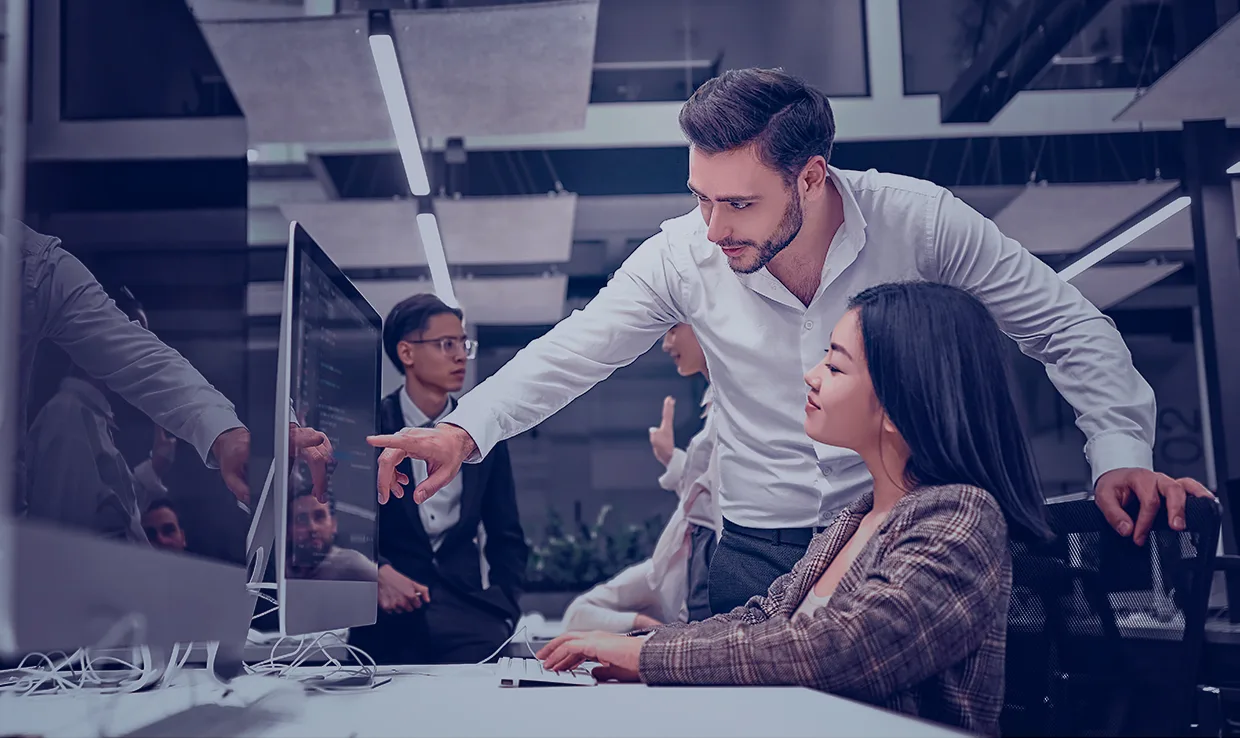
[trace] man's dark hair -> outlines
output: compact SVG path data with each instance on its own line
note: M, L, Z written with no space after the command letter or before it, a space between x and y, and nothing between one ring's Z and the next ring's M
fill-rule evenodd
M153 500L148 506L145 512L150 513L162 509L168 509L175 515L179 516L177 508L170 498L164 497Z
M404 373L405 368L400 360L397 350L398 343L410 335L425 330L430 319L437 315L449 313L463 320L463 312L459 309L449 307L436 296L428 293L412 295L394 306L384 321L383 332L383 345L386 354L398 371Z
M296 483L290 485L290 493L291 493L289 514L291 519L292 513L292 503L304 497L314 498L312 485L308 473L303 478ZM329 489L324 492L327 498L326 502L331 516L336 517L336 500L334 495Z
M791 185L810 158L819 154L829 162L835 134L835 124L832 109L825 94L802 80L779 69L750 68L728 71L704 83L686 102L679 114L680 127L694 148L709 154L718 154L754 144L760 161L780 173L787 185Z

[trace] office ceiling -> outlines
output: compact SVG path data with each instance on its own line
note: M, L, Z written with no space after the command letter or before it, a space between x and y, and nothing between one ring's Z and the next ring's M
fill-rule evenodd
M391 18L394 39L421 136L510 135L580 129L585 123L598 14L598 0L560 0L553 2L432 12L394 11ZM256 20L203 21L199 24L247 121L251 143L275 142L334 143L392 139L393 133L367 41L368 22L365 14L341 14L328 16Z
M1116 117L1117 121L1151 123L1172 121L1228 119L1240 123L1240 40L1240 15L1236 15L1140 95Z
M476 322L509 325L550 323L583 302L659 223L695 207L683 190L684 148L649 125L669 101L691 89L700 70L757 63L770 39L740 42L725 20L750 11L737 2L716 3L718 29L706 4L602 0L532 3L443 2L439 11L407 11L389 0L343 0L340 15L317 18L279 17L258 23L230 21L219 0L215 19L201 24L246 115L257 156L251 193L251 244L277 245L288 219L300 220L377 300L430 286L414 220L417 206L408 195L368 50L357 38L366 34L364 10L390 8L418 120L433 150L427 157L433 181L464 197L439 197L435 204L459 297ZM849 79L822 81L836 97L839 120L852 120L837 149L838 164L904 171L941 182L1056 269L1147 211L1178 188L1175 134L1100 127L1086 119L1111 120L1128 99L1124 90L1088 92L1056 113L1041 109L1059 92L1019 97L991 123L936 127L926 139L891 142L888 128L865 126L868 115L907 123L918 116L916 95L887 103L848 96ZM1077 286L1100 307L1111 307L1180 270L1192 258L1187 213L1182 213L1135 240L1114 261L1081 275ZM270 164L266 142L307 144L288 164ZM446 136L466 135L465 159L450 165L442 150ZM1065 137L1010 136L1038 125L1064 126ZM830 38L843 20L830 15L816 35ZM314 61L330 71L316 76L300 48L315 48ZM290 4L274 1L265 7L274 16L291 15ZM668 141L634 150L632 141ZM273 166L284 167L270 182L262 179ZM262 86L254 79L267 77L283 84ZM289 179L288 166L304 175ZM555 193L561 185L577 196Z

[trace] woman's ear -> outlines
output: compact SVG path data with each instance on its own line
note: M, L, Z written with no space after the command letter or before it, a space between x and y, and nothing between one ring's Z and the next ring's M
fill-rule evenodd
M882 419L882 428L884 432L892 434L898 434L898 430L885 411L884 411Z

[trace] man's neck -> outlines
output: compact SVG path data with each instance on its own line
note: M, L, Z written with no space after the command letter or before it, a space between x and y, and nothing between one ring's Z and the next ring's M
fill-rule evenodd
M842 198L832 180L828 179L824 198L804 209L802 228L794 240L768 263L767 270L808 307L821 283L823 269L830 246L837 232L844 222Z
M429 420L434 421L444 410L447 406L449 394L439 389L427 386L411 374L406 374L405 390L414 404Z

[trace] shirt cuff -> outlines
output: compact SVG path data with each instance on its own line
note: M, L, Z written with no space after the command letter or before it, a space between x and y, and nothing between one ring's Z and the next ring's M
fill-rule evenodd
M1092 482L1094 486L1102 475L1112 470L1124 468L1136 468L1153 470L1153 450L1147 443L1122 432L1113 432L1096 435L1088 440L1085 448L1086 456L1092 472Z
M474 464L479 463L494 447L501 439L498 425L489 417L472 413L461 404L458 408L436 424L436 426L444 424L453 425L462 429L472 438L476 447L475 452L465 459L465 463Z
M195 421L193 430L185 440L192 444L209 469L218 469L218 463L212 453L212 448L217 438L227 431L246 427L232 410L220 407L208 410L202 413Z
M658 482L661 488L668 491L676 491L683 475L687 458L687 454L684 450L676 448L673 452L672 457L668 464L664 474L660 476Z
M565 631L597 630L618 634L624 634L633 630L638 614L633 612L610 610L601 606L583 603L577 607L567 612L563 620Z

